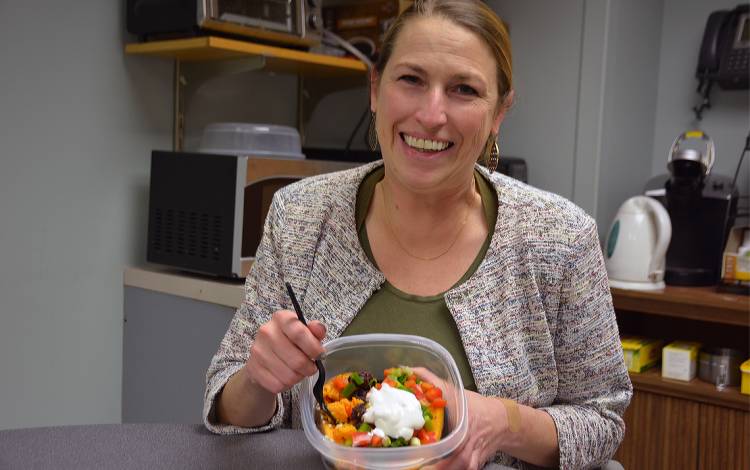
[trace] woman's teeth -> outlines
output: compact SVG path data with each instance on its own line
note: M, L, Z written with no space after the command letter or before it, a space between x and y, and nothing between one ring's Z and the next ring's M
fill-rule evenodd
M402 134L404 140L407 145L418 150L425 151L440 151L444 150L452 144L449 142L433 141L435 140L417 138L410 136L406 134Z

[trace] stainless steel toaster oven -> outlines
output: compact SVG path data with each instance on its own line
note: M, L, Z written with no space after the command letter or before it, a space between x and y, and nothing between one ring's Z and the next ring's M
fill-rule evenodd
M141 40L160 39L195 35L205 31L246 37L294 46L310 46L320 42L322 27L322 0L126 0L126 23L128 32L138 35Z
M273 195L279 188L305 177L355 167L355 163L335 161L223 155L200 153L153 151L151 159L147 245L147 261L188 271L230 278L244 278L248 272L261 239L265 220Z

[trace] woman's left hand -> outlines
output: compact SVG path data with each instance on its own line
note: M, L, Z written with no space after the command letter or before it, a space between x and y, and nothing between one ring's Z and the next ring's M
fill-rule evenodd
M468 390L464 390L467 399L468 419L468 428L466 437L462 445L456 450L452 456L428 468L443 469L468 469L473 470L482 468L495 454L499 449L504 431L508 429L507 418L504 407L500 401L494 398L489 398Z

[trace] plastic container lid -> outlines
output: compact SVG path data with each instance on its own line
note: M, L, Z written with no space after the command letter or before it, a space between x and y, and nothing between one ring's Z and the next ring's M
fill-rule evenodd
M445 426L442 439L429 445L387 448L348 447L327 440L316 424L316 402L313 395L313 386L317 378L317 374L302 381L300 392L301 418L305 435L313 447L320 453L323 462L328 468L395 469L416 468L434 463L452 454L466 437L468 426L467 408L462 381L457 365L448 351L436 342L420 336L389 334L369 334L340 337L325 344L326 353L321 359L325 366L327 375L331 377L346 372L360 370L369 371L379 379L384 369L397 366L424 367L446 382L442 395L447 401Z
M293 127L265 124L228 122L210 124L203 130L199 152L233 155L249 155L300 159L305 158L301 150L301 139L298 131Z

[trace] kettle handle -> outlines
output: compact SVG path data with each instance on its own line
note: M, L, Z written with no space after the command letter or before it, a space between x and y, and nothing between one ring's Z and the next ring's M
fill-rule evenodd
M658 275L663 274L664 266L659 266L660 260L664 259L671 239L672 229L670 217L667 211L659 201L647 196L642 196L644 203L655 218L657 223L657 238L649 266L648 271L648 276L655 279Z

